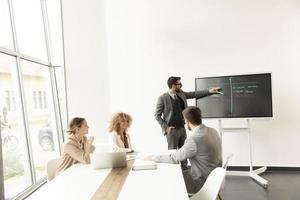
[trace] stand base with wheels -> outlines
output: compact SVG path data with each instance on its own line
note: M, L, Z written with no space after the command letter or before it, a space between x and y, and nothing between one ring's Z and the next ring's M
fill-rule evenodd
M224 128L223 129L221 120L219 120L219 127L221 135L222 138L222 133L228 131L226 132L232 131L247 131L248 133L248 137L249 155L249 164L250 170L248 171L227 171L226 175L233 176L241 176L246 177L244 176L250 177L254 180L259 184L265 188L268 188L268 181L258 175L268 170L266 166L253 170L252 159L252 151L251 136L250 121L251 120L247 119L247 128Z
M262 167L255 170L245 171L228 171L227 170L226 175L233 176L237 176L250 177L263 187L266 188L268 188L268 181L263 178L260 176L259 175L267 170L267 169L266 165L265 167Z

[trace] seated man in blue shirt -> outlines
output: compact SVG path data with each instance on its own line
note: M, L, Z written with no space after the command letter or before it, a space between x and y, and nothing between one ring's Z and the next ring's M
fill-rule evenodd
M222 165L222 160L221 139L218 133L215 129L205 126L202 122L201 110L197 107L191 106L184 109L183 114L186 126L189 130L193 130L191 136L187 138L184 145L178 150L174 153L167 155L160 155L148 156L143 159L148 160L152 160L156 162L169 163L178 163L186 159L190 160L191 168L184 170L183 171L184 178L188 193L195 193L200 190L211 171L215 168Z

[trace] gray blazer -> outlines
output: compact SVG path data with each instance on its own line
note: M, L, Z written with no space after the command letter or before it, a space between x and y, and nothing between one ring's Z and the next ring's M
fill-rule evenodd
M168 126L169 125L167 125L173 114L173 110L172 105L171 98L168 92L167 92L159 96L156 106L155 114L155 118L161 126L163 135L166 135L166 130ZM176 94L183 100L185 109L187 106L187 99L197 98L195 99L197 99L205 97L211 94L208 90L197 91L193 92L185 92L181 90Z
M206 179L211 171L215 168L222 165L222 158L221 139L217 131L214 129L201 124L201 125L195 128L192 135L186 139L184 146L183 146L173 154L165 155L158 155L153 157L154 162L173 163L177 163L184 160L189 159L191 165L190 174L192 179L196 182L202 178Z

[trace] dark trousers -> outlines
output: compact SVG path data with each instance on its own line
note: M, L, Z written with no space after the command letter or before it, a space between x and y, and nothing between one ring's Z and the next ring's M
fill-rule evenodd
M191 176L191 169L187 169L182 171L186 187L186 188L188 192L188 193L193 194L197 193L202 187L204 184L206 180L202 177L197 180L193 180Z
M175 128L170 130L172 131L168 134L166 136L168 144L168 149L179 149L183 146L185 141L187 137L185 128ZM181 162L181 166L183 170L186 169L187 169L187 160L185 160Z

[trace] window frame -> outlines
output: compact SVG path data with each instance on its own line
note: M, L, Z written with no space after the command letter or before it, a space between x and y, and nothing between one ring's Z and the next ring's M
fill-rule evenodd
M18 81L19 91L16 91L20 94L21 102L21 111L24 125L26 142L27 154L27 159L29 159L30 167L30 176L32 181L32 185L12 198L23 198L27 196L35 190L46 182L46 178L39 181L36 179L34 166L33 161L33 153L30 138L28 115L27 106L25 100L25 91L23 82L22 78L21 65L21 59L26 60L34 63L39 64L49 69L49 73L51 85L51 91L53 99L53 104L54 109L55 121L57 125L57 135L59 147L59 153L62 154L62 146L64 138L63 129L63 125L60 106L58 86L55 72L55 68L62 68L64 73L63 77L65 93L63 94L65 98L65 104L67 121L68 119L68 111L66 89L66 75L64 67L65 67L64 42L63 33L63 25L62 16L61 17L62 36L63 60L63 66L56 66L52 65L53 61L51 41L50 32L50 28L48 19L47 6L47 0L40 0L41 9L42 13L42 17L46 48L47 60L43 60L21 53L20 52L18 46L18 40L16 31L16 27L14 14L14 10L12 0L7 0L8 4L9 16L12 33L13 45L13 49L8 49L0 46L0 54L5 54L12 57L16 58L16 68ZM0 200L5 200L4 187L3 167L2 150L2 143L0 143L0 195ZM38 93L41 92L42 109L45 109L49 106L46 104L50 102L45 101L45 91L36 91L37 109L40 109L40 103L38 99L39 97ZM61 0L58 0L60 5L59 7L61 15L62 15L62 4ZM1 129L0 131L0 141L1 139Z

